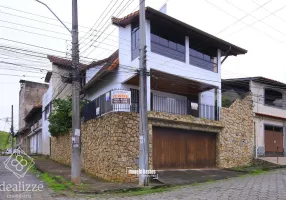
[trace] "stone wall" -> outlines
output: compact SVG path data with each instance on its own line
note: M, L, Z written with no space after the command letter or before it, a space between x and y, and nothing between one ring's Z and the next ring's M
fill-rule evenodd
M133 169L137 169L136 160L139 154L139 117L138 113L118 112L110 113L96 119L90 120L82 125L82 166L85 171L89 173L110 181L132 181L135 177L126 176L126 167L130 167Z
M82 124L82 168L87 172L109 181L119 181L123 182L136 180L136 177L126 175L126 167L137 169L136 159L139 155L139 117L138 113L122 112L112 112L98 118L91 120ZM217 133L217 144L216 148L217 156L217 166L223 168L245 165L251 162L253 155L253 135L252 106L251 95L242 100L237 100L232 104L230 108L222 108L221 113L221 121L217 121L192 117L193 116L174 115L157 112L149 112L148 116L149 140L149 164L151 170L152 168L152 126L176 128L190 130L194 130ZM52 138L52 159L65 164L70 164L71 160L71 135Z
M223 168L228 168L237 166L241 166L250 164L253 158L254 136L254 128L252 108L253 104L251 95L247 95L244 99L239 99L235 100L233 104L228 108L221 108L221 121L225 127L222 131L217 137L217 166Z
M55 160L56 161L67 165L71 165L72 151L71 139L72 135L70 132L69 134L62 136L55 137L51 137L51 159Z

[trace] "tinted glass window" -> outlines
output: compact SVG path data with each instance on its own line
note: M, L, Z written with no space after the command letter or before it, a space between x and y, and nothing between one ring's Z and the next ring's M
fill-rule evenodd
M167 27L161 24L151 22L151 51L158 54L174 59L185 62L185 36L181 34L177 31L170 29L170 27Z
M136 57L140 56L139 55L139 28L138 24L132 24L131 29L131 53L132 55L131 56L133 61Z

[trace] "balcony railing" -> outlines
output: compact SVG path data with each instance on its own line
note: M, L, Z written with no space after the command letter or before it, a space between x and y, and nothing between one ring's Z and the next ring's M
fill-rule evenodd
M215 120L219 120L220 108L211 105L201 104L196 103L186 99L179 99L154 95L152 95L151 106L152 111L160 112L164 112L172 114L183 115L193 115L191 116ZM131 90L131 105L117 104L111 105L111 99L106 99L106 94L102 95L85 106L82 111L82 116L85 121L96 118L110 112L139 112L139 101L138 94L139 96L138 90Z
M175 42L167 40L161 37L154 34L151 34L151 51L158 54L180 61L185 62L185 46Z
M190 48L189 55L189 64L196 66L200 68L215 72L217 73L217 65L214 61L214 58L212 58L209 56L198 51L191 49Z
M219 114L220 108L211 105L201 104L196 103L186 99L179 99L154 95L153 96L152 107L152 111L163 112L164 112L172 114L185 115L190 115L196 117L205 118L213 120L219 120Z

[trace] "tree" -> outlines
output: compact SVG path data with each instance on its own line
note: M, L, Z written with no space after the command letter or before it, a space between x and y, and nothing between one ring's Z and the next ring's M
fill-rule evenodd
M49 130L50 134L55 137L67 134L71 131L72 125L72 100L73 99L70 98L66 99L57 99L53 101L53 109L49 117L49 123L50 121ZM81 110L89 101L87 100L81 100L80 107Z
M53 101L53 110L50 115L49 118L50 125L49 126L49 132L50 132L52 136L56 137L57 136L64 135L68 133L72 127L72 102L71 98L67 99L57 99Z

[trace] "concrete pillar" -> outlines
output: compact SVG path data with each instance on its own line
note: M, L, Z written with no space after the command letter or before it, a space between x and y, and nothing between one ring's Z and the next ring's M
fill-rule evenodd
M189 65L189 37L187 36L185 36L185 63Z
M217 51L217 61L216 59L217 67L217 72L220 78L221 76L221 51L219 48ZM220 80L217 96L217 104L220 108L222 106L221 95L221 78Z
M284 139L283 144L284 152L284 156L286 156L286 124L284 124L283 131L283 137Z
M286 110L286 94L285 93L281 94L283 95L282 98L282 108Z
M146 52L147 65L146 67L148 72L150 72L150 65L152 65L152 63L147 61L149 60L148 58L148 54L151 50L151 32L150 21L148 20L146 20L146 44L147 48L146 46L147 54ZM147 76L147 110L150 111L151 111L151 77L149 76Z

